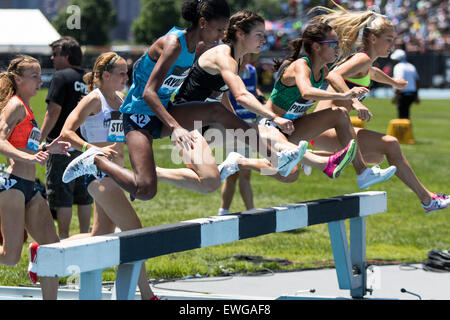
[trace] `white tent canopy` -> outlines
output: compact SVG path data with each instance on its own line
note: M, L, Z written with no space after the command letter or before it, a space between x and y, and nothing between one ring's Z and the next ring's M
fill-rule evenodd
M51 54L51 49L48 45L61 37L60 35L46 18L39 9L0 9L0 53L11 52L33 54Z

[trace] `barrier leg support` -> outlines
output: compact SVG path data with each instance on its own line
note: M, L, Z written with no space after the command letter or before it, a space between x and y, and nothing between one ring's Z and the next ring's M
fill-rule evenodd
M141 270L141 265L146 260L142 260L136 262L124 264L119 265L116 277L115 285L113 290L111 300L134 300L135 298L136 290L138 282L139 275Z
M96 271L84 272L80 273L80 281L79 300L102 300L102 270L94 270Z
M350 242L351 258L353 270L353 281L351 291L351 296L354 298L362 298L365 296L367 289L366 262L366 252L365 217L357 218L350 219Z
M340 289L349 289L350 293L353 298L362 298L366 293L366 274L365 251L365 217L359 217L350 219L350 251L349 248L344 220L328 223L330 238L335 264L339 286Z
M352 271L347 238L345 226L345 222L342 220L340 221L332 222L328 223L329 232L331 245L334 258L336 272L340 289L351 289L351 277Z

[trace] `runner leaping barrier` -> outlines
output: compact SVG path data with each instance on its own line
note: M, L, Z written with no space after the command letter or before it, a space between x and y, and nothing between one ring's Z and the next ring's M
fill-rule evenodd
M362 298L367 292L366 282L365 241L365 216L387 211L387 192L363 192L318 200L248 211L240 213L196 219L182 222L130 231L40 246L37 253L37 259L32 269L40 276L55 276L62 277L71 275L75 272L80 274L80 282L79 299L98 300L102 298L102 270L118 265L117 274L112 299L134 299L141 263L150 258L167 254L222 244L267 234L286 231L328 222L328 226L339 286L340 289L349 289L352 298ZM345 219L350 219L350 249L347 239Z

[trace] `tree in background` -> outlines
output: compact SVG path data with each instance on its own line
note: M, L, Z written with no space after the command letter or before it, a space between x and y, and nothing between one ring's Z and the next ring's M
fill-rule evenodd
M280 18L282 14L282 10L281 7L282 3L286 3L290 0L282 0L284 1L276 0L229 0L227 1L231 8L232 13L236 12L243 9L247 9L255 12L261 15L266 19L272 20L276 17Z
M143 44L151 44L156 39L165 34L171 27L176 26L184 27L181 17L181 8L183 1L177 0L141 0L141 12L139 17L134 22L132 26L132 31L135 37L136 43Z
M52 23L56 30L63 36L71 36L77 39L83 45L106 45L110 43L110 39L109 35L110 31L116 24L116 13L112 5L111 0L72 0L68 6L60 11Z
M140 16L133 22L132 31L135 37L135 42L141 44L149 44L166 33L173 26L186 27L184 20L181 17L181 10L184 0L141 0L141 11ZM276 16L280 16L282 11L281 6L281 2L287 2L288 0L283 1L277 0L228 0L232 13L236 12L242 9L248 9L262 14L265 18L270 19Z

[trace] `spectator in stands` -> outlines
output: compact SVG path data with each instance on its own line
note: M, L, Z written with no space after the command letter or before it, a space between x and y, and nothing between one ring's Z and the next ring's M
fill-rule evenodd
M406 45L405 53L412 52L418 52L423 53L427 51L435 51L442 52L450 48L450 8L448 0L411 0L407 1L397 0L360 0L356 1L342 0L337 2L347 9L356 11L371 10L381 14L385 14L396 26L398 39ZM307 22L307 12L318 2L302 1L302 5L297 7L297 1L290 1L298 10L297 17L304 17ZM320 5L326 5L327 1L322 0ZM273 30L268 32L269 35ZM268 44L272 43L268 40Z

